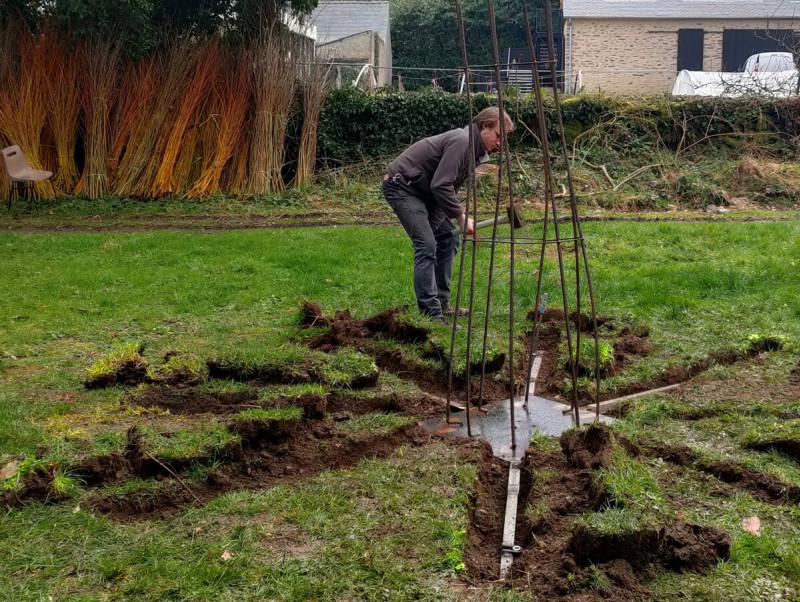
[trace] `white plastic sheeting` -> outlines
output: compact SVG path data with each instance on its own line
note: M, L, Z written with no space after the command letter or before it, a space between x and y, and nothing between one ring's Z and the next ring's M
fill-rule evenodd
M708 72L683 70L678 75L672 90L672 96L712 96L716 97L767 96L775 98L784 98L797 95L798 79L799 74L797 70L774 72Z

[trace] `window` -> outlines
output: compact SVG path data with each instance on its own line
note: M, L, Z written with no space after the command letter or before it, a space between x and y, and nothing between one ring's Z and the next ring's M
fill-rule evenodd
M678 48L677 67L678 71L684 70L699 71L703 71L704 49L704 29L680 29L678 32Z

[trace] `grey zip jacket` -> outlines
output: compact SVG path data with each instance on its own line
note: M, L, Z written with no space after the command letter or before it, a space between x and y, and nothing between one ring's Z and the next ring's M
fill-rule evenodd
M409 147L387 167L387 174L411 193L425 200L427 204L436 204L448 218L456 218L465 212L457 197L457 192L468 177L469 141L469 128L472 127L475 153L473 160L477 166L486 155L478 128L474 124L463 128L451 130L447 132L420 140Z

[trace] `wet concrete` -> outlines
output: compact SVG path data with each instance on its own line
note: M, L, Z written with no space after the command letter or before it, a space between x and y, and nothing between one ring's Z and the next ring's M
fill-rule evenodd
M508 400L484 406L485 412L473 408L470 413L471 435L484 439L491 445L495 456L513 463L520 461L524 455L531 437L536 432L555 437L574 426L572 413L564 414L566 405L532 395L526 408L524 402L524 396L518 396L514 402L516 449L511 447L510 414L510 404ZM444 435L468 437L466 413L452 413L452 418L461 423L447 425L443 417L435 417L426 421L423 426L430 432ZM590 424L595 420L594 405L590 409L583 409L580 414L581 424ZM600 415L600 421L606 423L613 422L611 417Z
M512 447L511 434L511 409L509 400L484 405L484 411L473 408L470 412L470 420L471 434L487 441L491 446L495 456L508 461L515 465L523 458L532 435L537 432L550 436L557 436L576 425L571 411L564 413L568 406L535 395L538 373L542 360L541 351L536 356L531 368L531 392L527 405L523 396L516 397L514 401L514 419L516 447ZM433 417L422 424L429 432L442 435L465 437L469 436L466 413L452 413L452 418L458 424L446 424L444 417ZM595 419L594 405L580 411L580 425L591 424ZM601 414L599 422L610 423L615 419Z

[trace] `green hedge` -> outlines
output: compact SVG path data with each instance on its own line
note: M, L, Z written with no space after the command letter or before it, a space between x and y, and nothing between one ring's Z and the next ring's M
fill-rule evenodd
M744 133L763 133L770 143L785 146L800 134L800 99L773 101L765 99L676 99L665 97L627 99L598 95L583 95L563 100L564 123L569 145L578 137L588 137L594 127L623 152L632 153L661 147L671 149L686 148L697 143L731 143L732 139ZM468 119L466 96L436 91L394 93L381 91L370 93L351 88L342 88L331 93L322 113L319 131L319 156L322 163L330 165L391 156L415 140L465 125ZM536 108L531 96L510 96L506 100L508 113L519 123L512 137L512 144L519 147L536 145ZM553 100L548 99L545 106L551 142L559 140ZM479 94L473 96L474 112L497 102L493 96Z

